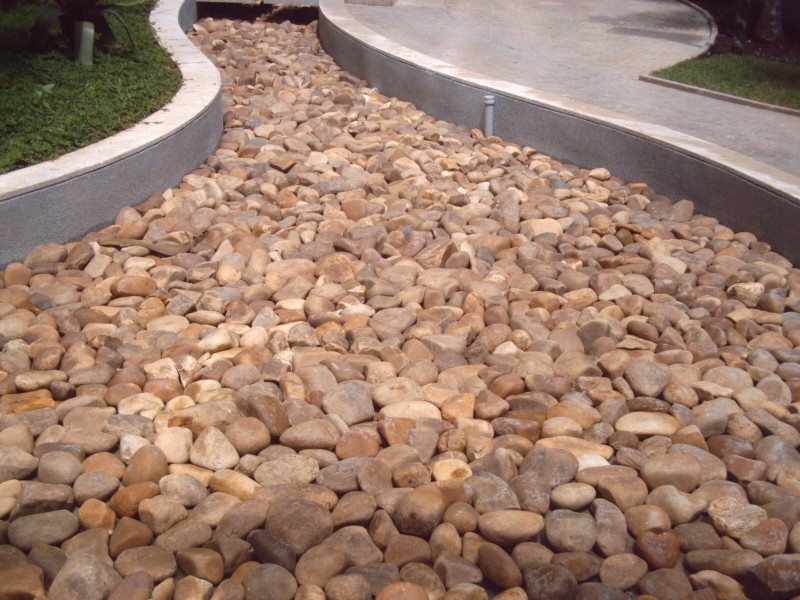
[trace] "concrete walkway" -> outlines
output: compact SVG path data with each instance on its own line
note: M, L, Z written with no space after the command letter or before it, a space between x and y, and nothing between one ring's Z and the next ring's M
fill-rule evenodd
M703 53L712 45L716 29L703 12L683 0L458 0L395 0L392 6L375 6L383 0L320 0L320 40L339 65L388 95L408 100L435 117L470 127L485 127L484 95L494 95L494 134L533 147L560 160L590 168L602 165L626 180L646 182L661 195L694 200L698 210L715 217L736 231L750 231L795 263L800 264L797 230L800 220L800 116L682 90L641 80L654 70Z

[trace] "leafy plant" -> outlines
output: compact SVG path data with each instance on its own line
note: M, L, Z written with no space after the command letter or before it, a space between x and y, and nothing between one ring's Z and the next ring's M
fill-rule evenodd
M131 49L136 50L134 39L127 24L120 14L119 9L140 4L145 0L50 0L49 4L43 7L34 25L31 40L33 49L38 52L47 49L50 32L56 25L60 26L62 37L74 51L77 44L75 29L77 23L85 22L92 23L100 45L105 48L113 48L121 45L111 25L110 16L116 21L124 32Z
M47 96L51 94L55 84L51 83L45 84L34 87L33 92L33 104L48 110L50 107Z

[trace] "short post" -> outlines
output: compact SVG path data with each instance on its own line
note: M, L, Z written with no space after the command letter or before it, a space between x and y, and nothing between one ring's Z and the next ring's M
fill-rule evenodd
M93 22L89 21L74 21L75 33L75 58L78 63L85 66L91 66L93 63L93 55L95 32L95 27Z
M486 137L494 136L494 107L495 99L493 95L489 94L484 95L484 133Z

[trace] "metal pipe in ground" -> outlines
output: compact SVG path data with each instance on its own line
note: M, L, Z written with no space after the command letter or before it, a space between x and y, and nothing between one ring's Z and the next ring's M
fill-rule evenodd
M494 135L494 107L495 99L493 95L489 94L484 95L484 133L486 137Z

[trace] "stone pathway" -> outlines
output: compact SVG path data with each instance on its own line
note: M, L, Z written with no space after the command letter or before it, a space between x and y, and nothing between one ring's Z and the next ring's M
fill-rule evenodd
M688 199L674 204L643 183L622 181L602 167L587 169L432 119L408 103L384 97L336 67L321 50L314 26L203 20L192 36L222 70L226 133L218 151L177 187L119 214L115 224L76 243L42 245L1 273L0 306L0 597L73 600L439 599L793 598L800 591L800 272L749 233L737 233L694 211Z

